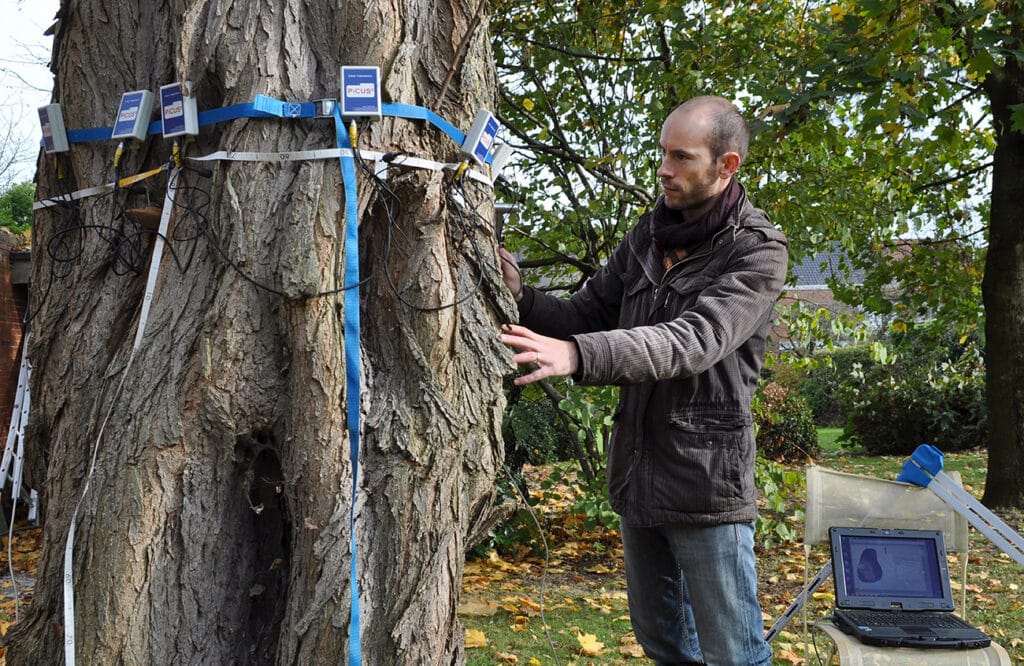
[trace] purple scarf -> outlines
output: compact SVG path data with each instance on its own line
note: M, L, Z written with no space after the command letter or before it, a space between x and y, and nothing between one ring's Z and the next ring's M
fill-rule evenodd
M698 220L684 221L680 212L666 207L663 200L659 200L652 215L650 226L652 236L658 249L665 253L681 250L681 257L673 258L674 262L689 254L721 229L744 193L742 187L734 177L710 210Z

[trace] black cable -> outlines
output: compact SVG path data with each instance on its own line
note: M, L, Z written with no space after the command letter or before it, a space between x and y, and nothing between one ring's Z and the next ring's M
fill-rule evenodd
M258 289L283 298L294 300L293 296L277 288L258 280L244 271L227 253L210 228L205 212L211 198L209 192L198 187L188 185L186 180L184 185L169 182L168 186L186 192L186 202L177 204L177 197L174 197L175 205L184 211L184 217L194 226L194 233L190 234L184 231L181 238L188 240L204 238L235 273ZM368 276L355 284L302 296L297 300L304 300L328 297L356 288L366 283L373 276ZM185 167L179 174L178 179L183 181L183 175L187 172L194 172L201 176L213 173L207 170L202 170ZM189 230L180 219L172 236L177 239L177 231L179 227ZM200 196L202 204L193 204L191 199L197 192ZM191 256L183 267L188 268L192 260Z
M62 279L71 275L73 263L81 257L84 249L80 233L94 229L98 237L110 246L114 274L142 273L147 244L141 240L146 236L161 236L160 232L143 228L125 216L127 196L138 193L137 188L121 188L122 163L119 154L115 165L115 177L109 219L106 224L81 224L80 204L74 199L58 168L56 189L60 194L52 199L59 220L46 244L50 271L46 290L32 313L26 313L26 324L47 300L55 279ZM291 299L290 295L249 275L230 257L211 229L205 213L211 201L210 190L189 182L185 175L192 172L206 178L212 176L211 170L183 167L168 179L167 188L174 191L170 198L179 214L173 232L164 239L173 259L181 272L186 274L194 260L198 238L204 238L233 271L256 288L278 296ZM435 306L421 306L409 301L395 283L387 268L395 238L395 232L403 233L395 220L401 215L402 201L398 194L366 163L357 147L353 147L353 155L359 168L368 178L381 204L387 223L383 269L388 286L400 303L418 312L436 312L456 307L468 301L478 294L484 279L484 259L478 242L473 239L472 221L478 220L487 225L466 190L461 178L453 178L446 197L463 238L472 245L478 272L477 279L470 292L451 302ZM372 273L354 284L303 296L298 300L328 297L362 286L372 279ZM177 243L190 243L184 260L176 247ZM398 154L388 154L385 158L394 159Z
M390 290L401 304L415 311L425 313L433 313L456 307L475 297L483 283L483 257L478 243L473 240L473 235L467 226L462 207L452 196L452 191L457 191L462 197L465 206L471 209L473 214L470 218L484 219L476 210L461 183L461 178L452 178L452 187L446 194L446 200L450 203L456 220L464 238L472 245L478 269L477 280L470 292L451 302L435 306L423 306L410 302L395 283L388 269L396 231L404 234L396 221L396 216L391 205L384 203L383 207L387 222L384 251L382 260L384 276ZM400 209L400 198L361 157L358 150L354 150L360 169L366 174L376 190L382 201L394 200ZM384 155L385 161L391 162L397 155L391 153Z
M550 563L550 553L546 535L529 501L527 494L518 484L507 464L501 463L511 483L515 488L534 524L544 549L544 565L541 573L539 594L540 596L539 613L543 629L553 656L554 663L558 664L557 654L548 623L545 617L544 606L547 576Z
M130 273L141 274L145 268L144 263L145 245L141 242L138 225L125 216L127 198L131 193L131 188L124 190L120 186L123 170L123 151L119 145L115 159L113 188L109 222L106 228L101 225L94 226L99 237L110 245L113 258L112 270L115 275L122 276ZM126 226L130 224L135 228L126 232ZM120 228L116 225L120 220Z
M68 168L65 157L57 154L52 162L51 183L51 190L57 192L56 196L51 198L56 215L55 232L45 245L46 252L51 259L48 266L46 287L42 293L42 298L31 300L26 310L22 323L27 327L47 301L52 290L55 277L61 279L71 274L70 266L63 275L58 275L58 267L64 267L79 257L83 252L80 239L77 250L64 237L77 230L80 213L80 204L75 200L64 175Z

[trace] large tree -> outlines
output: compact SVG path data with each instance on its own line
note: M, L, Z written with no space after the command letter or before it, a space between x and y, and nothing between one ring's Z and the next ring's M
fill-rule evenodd
M169 185L165 174L142 183L156 203L170 185L176 208L145 335L130 361L154 235L134 225L124 208L144 208L146 196L123 191L41 211L35 219L32 405L28 448L43 452L33 476L43 489L44 545L32 609L9 635L8 664L57 663L62 652L62 556L72 513L81 498L73 560L76 650L80 663L336 663L345 660L349 632L351 461L343 344L344 298L345 276L344 197L338 160L215 164L210 177L187 168ZM494 519L492 481L501 464L502 375L512 368L495 330L513 308L497 273L488 189L455 182L451 173L391 166L386 181L391 193L359 174L362 346L362 448L354 527L362 605L362 648L366 664L453 663L463 659L463 634L455 611L465 548ZM192 80L201 111L250 101L259 93L286 100L338 98L340 64L381 65L385 100L426 106L458 127L468 128L476 109L493 105L495 83L483 3L460 1L383 3L375 2L180 0L165 4L63 0L54 43L55 93L69 128L109 127L121 92ZM332 119L283 120L258 118L209 126L183 148L187 157L225 150L290 152L336 145ZM427 123L389 118L362 128L359 147L447 161L461 159L451 139ZM41 197L113 179L114 142L76 143L66 158L40 160ZM169 160L170 143L153 137L127 146L118 174L139 173Z

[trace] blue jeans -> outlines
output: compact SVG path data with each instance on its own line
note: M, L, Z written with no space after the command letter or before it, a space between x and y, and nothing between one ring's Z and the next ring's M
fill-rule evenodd
M754 528L751 522L707 527L673 525L639 528L623 524L621 528L631 621L638 641L648 655L659 664L705 663L711 666L770 666L772 651L764 639L764 629L757 592L757 579L753 548Z

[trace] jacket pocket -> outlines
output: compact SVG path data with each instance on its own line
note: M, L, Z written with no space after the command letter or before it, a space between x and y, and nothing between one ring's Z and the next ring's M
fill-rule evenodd
M663 298L658 300L661 301L662 318L668 320L675 318L694 305L703 291L715 282L711 275L697 274L682 276L672 279L665 285Z
M708 515L736 510L754 501L753 468L755 452L752 429L739 421L708 424L695 424L678 418L670 420L667 436L662 445L652 450L651 503L653 508L686 513Z
M651 309L651 295L654 290L654 286L641 271L630 279L626 283L622 302L619 313L618 327L623 328L630 328L645 321Z

